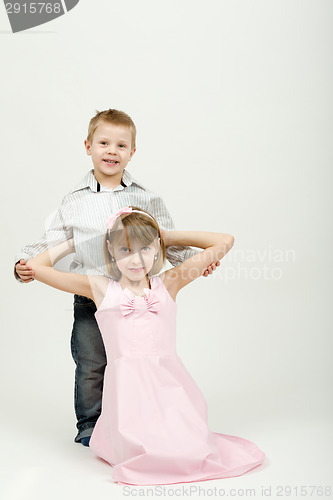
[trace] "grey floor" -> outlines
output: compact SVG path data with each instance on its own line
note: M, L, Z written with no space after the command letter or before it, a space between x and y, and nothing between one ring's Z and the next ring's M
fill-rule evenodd
M104 499L140 496L153 498L161 496L170 497L191 498L233 496L237 498L243 497L296 498L333 498L331 489L333 476L332 445L332 426L330 421L305 419L300 420L291 418L287 420L266 418L255 424L248 423L239 426L237 434L253 441L266 453L265 463L242 476L228 479L162 486L130 486L118 485L112 482L112 467L94 456L90 449L73 442L73 429L68 425L68 421L59 422L52 436L48 427L37 420L28 432L19 431L18 420L8 423L2 433L2 449L1 480L0 491L2 500L46 500L72 499L89 500L95 498ZM212 430L232 434L232 426L228 430L216 429L216 424Z

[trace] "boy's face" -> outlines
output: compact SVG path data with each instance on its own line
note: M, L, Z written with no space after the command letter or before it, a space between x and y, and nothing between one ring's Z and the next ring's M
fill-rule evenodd
M87 154L92 156L95 173L97 171L100 175L109 177L121 174L137 149L131 150L131 131L129 127L107 123L102 121L97 127L93 136L92 145L85 139L85 145Z

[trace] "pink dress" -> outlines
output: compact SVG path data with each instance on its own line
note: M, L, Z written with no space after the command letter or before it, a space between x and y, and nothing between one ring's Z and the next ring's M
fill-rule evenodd
M263 463L265 455L254 443L242 438L209 431L207 423L207 405L203 395L176 352L176 319L177 305L168 292L161 278L155 276L150 279L151 289L145 288L145 297L137 297L127 288L123 290L118 282L110 279L105 297L95 314L104 342L107 355L107 366L105 371L101 414L97 422L90 440L90 447L94 453L113 466L113 482L122 484L143 485L154 485L180 483L239 476Z

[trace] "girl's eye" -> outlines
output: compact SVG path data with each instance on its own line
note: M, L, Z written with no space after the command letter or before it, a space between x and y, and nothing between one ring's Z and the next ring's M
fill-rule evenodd
M128 251L128 247L122 247L121 249L121 253L122 252L124 253Z
M150 247L148 246L141 248L146 251L149 251L150 249Z

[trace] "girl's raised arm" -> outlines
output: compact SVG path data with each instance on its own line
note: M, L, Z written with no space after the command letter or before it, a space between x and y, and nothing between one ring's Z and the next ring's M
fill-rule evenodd
M204 249L201 253L193 256L181 264L166 271L163 276L164 282L172 296L175 297L179 290L202 275L205 270L212 262L216 262L223 258L229 251L232 247L234 243L234 238L231 234L199 231L161 231L161 235L166 246L172 245L179 246L189 246L198 247Z
M94 300L94 286L95 280L91 277L75 273L56 271L52 266L65 256L75 251L73 239L63 242L62 243L43 252L28 261L29 265L33 269L35 279L48 285L63 291L88 297Z

